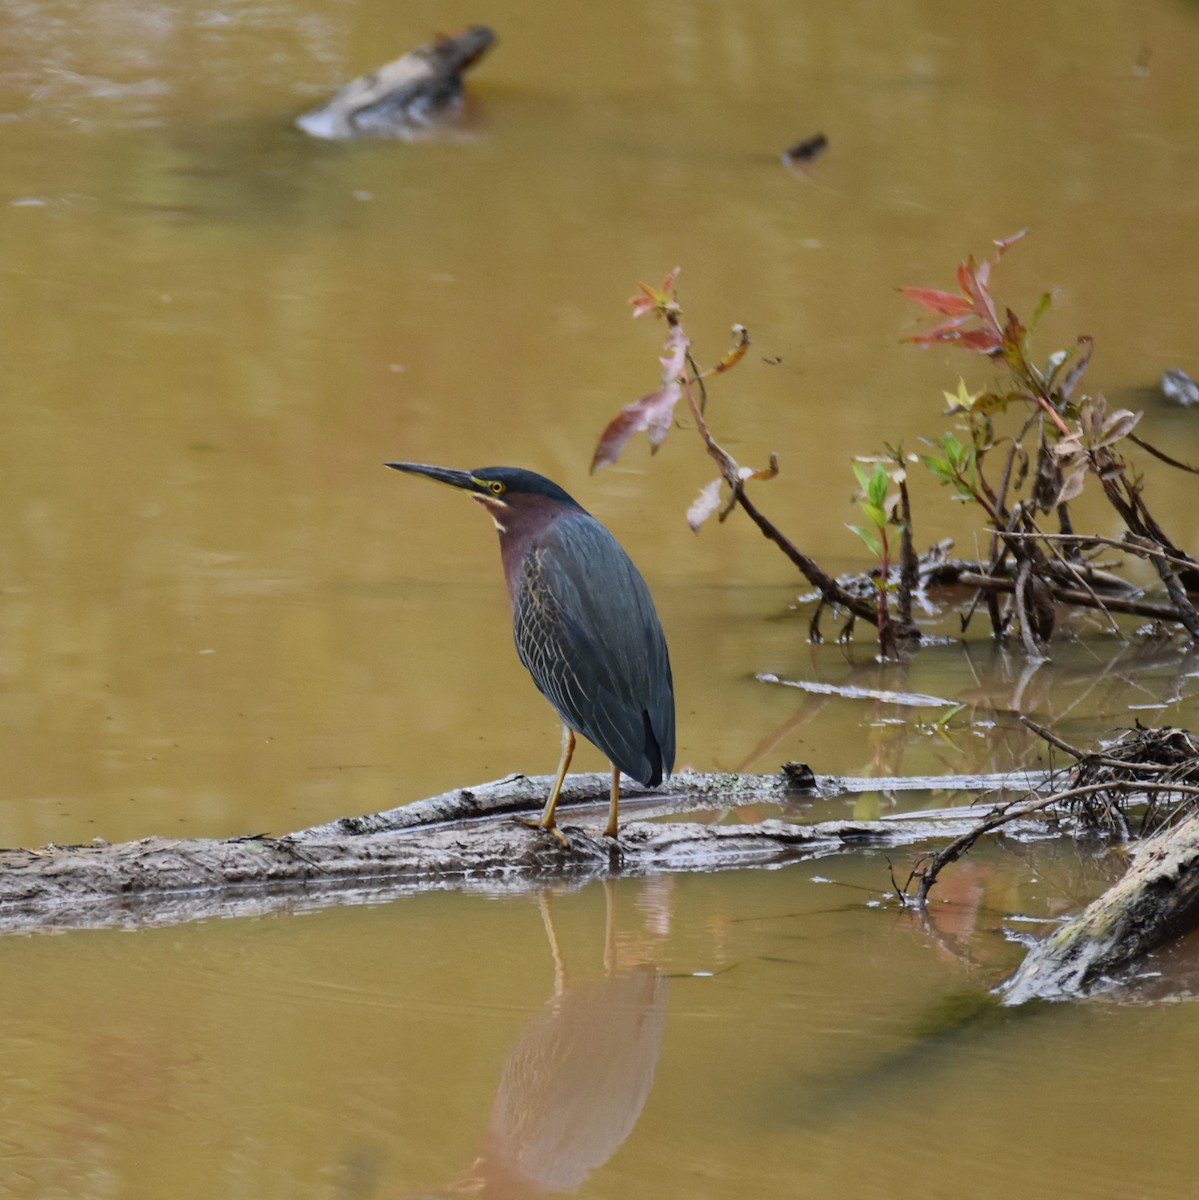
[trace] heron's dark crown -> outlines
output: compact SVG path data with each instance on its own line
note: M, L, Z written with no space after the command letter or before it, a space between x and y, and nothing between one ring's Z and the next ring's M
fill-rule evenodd
M522 499L534 501L544 511L546 501L563 509L583 511L580 505L565 491L549 479L537 473L519 468L494 466L467 471L414 462L395 461L383 465L402 472L434 480L470 494L493 511L519 506Z
M499 466L491 466L471 470L470 475L475 481L497 481L503 484L504 492L495 498L509 503L522 496L544 497L570 508L581 509L580 505L565 490L548 478L535 472L519 468Z

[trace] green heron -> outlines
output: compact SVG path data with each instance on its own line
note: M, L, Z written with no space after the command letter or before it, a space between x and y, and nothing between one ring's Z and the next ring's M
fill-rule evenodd
M674 694L668 651L654 603L644 579L613 535L559 486L537 473L504 466L465 471L407 462L391 462L390 468L440 481L471 495L490 512L499 534L501 554L514 620L514 635L519 658L563 722L562 751L554 783L540 819L528 823L551 832L564 845L569 844L555 823L555 808L574 750L577 733L594 743L613 764L607 837L616 837L621 771L645 786L656 786L672 771L675 752Z

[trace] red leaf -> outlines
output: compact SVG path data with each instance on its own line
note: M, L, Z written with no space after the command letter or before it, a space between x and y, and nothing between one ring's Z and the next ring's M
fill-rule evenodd
M956 273L960 294L930 289L900 289L903 293L933 312L941 313L952 318L931 330L905 339L918 344L953 343L967 350L988 355L1005 349L1005 324L1000 320L989 286L989 278L993 267L1001 258L1011 244L1024 235L1022 231L1014 236L995 243L998 251L994 259L976 262L972 255L958 265ZM1024 329L1008 328L1011 352L1021 349L1016 344L1017 332L1022 338ZM978 328L961 328L969 321L978 321Z
M929 311L951 315L968 315L973 311L971 303L967 298L954 293L933 289L906 287L899 289L902 295L920 304Z
M1003 349L1003 337L987 329L960 331L953 339L963 348L980 353L989 354Z
M597 444L591 466L591 472L617 461L631 437L638 432L646 432L653 453L662 444L671 426L675 407L682 395L681 386L677 379L671 379L661 388L622 408L615 418L605 428Z
M955 340L958 335L957 331L961 326L972 314L966 316L954 318L922 333L910 335L906 340L919 344L931 344Z
M691 343L680 324L672 324L663 347L667 353L659 359L663 368L662 385L659 389L623 407L602 433L593 456L591 472L617 461L631 437L638 432L647 432L652 454L661 446L671 427L675 407L682 396L682 382L687 368L686 355ZM672 283L677 268L664 282Z
M964 294L969 297L974 314L985 324L998 334L1001 327L988 287L991 264L988 260L976 265L972 256L958 266L958 280Z

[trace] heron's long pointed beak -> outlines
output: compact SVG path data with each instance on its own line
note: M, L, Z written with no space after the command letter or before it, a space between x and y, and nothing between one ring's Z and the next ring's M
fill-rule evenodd
M479 484L468 471L410 462L386 462L385 466L403 472L425 477L469 493L478 493L481 489Z

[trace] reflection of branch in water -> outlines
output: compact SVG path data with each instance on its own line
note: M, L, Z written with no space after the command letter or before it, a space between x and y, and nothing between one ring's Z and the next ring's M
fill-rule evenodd
M634 1128L650 1092L662 1044L666 1011L666 979L651 962L620 966L614 920L614 882L605 880L607 904L603 978L594 982L571 984L558 944L547 892L538 896L554 966L555 984L553 997L527 1025L505 1060L492 1109L483 1152L465 1176L439 1195L470 1195L512 1199L573 1190L612 1157Z
M1188 698L1195 690L1192 682L1199 658L1193 644L1175 639L1115 643L1108 654L1095 652L1110 645L1105 642L1086 642L1093 655L1091 663L1079 664L1076 653L1066 662L1039 659L1033 662L1000 646L989 645L986 662L977 662L977 647L965 642L960 652L976 686L948 695L966 710L953 723L965 723L986 736L972 748L970 767L975 770L999 769L991 763L1002 762L1009 770L1013 763L1013 747L1005 745L996 760L994 740L1007 737L1020 728L1010 718L1032 715L1047 723L1084 715L1100 727L1114 719L1124 719L1129 706L1166 708ZM744 771L759 764L832 704L871 703L877 712L909 717L913 698L903 696L909 672L905 662L880 665L872 662L850 663L832 679L795 680L790 686L806 689L798 706L748 752L738 769ZM889 725L897 755L912 742L911 719ZM890 773L901 773L899 756L890 763ZM1030 753L1041 748L1031 739L1026 744ZM760 682L779 682L774 677L758 675ZM933 719L924 728L940 729Z
M973 664L968 643L965 650L978 686L973 697L961 696L975 707L989 705L996 715L1036 716L1044 722L1059 721L1081 713L1092 717L1098 723L1123 715L1131 704L1166 706L1183 698L1199 658L1193 645L1173 639L1114 643L1089 641L1079 646L1092 654L1091 663L1042 661L1034 665L993 646L989 662L979 669ZM1110 645L1109 655L1098 652Z

